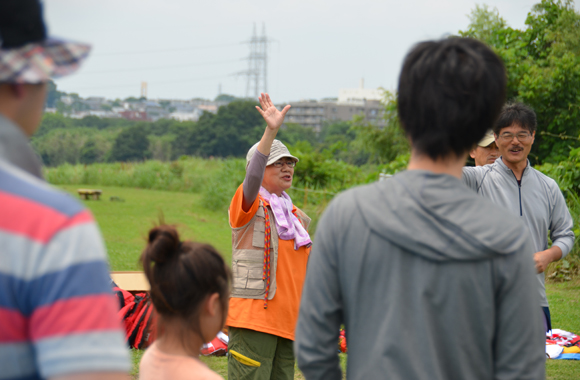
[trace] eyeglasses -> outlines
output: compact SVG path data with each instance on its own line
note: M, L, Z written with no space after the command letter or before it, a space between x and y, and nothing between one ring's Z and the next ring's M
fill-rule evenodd
M516 137L518 141L523 143L527 142L531 139L532 135L528 132L519 132L515 134L507 132L502 134L499 137L502 141L507 142L512 141L514 137Z
M280 160L275 162L271 165L274 166L276 168L282 168L284 165L285 164L290 168L294 168L296 165L296 161L292 160L288 160L282 161L284 160Z

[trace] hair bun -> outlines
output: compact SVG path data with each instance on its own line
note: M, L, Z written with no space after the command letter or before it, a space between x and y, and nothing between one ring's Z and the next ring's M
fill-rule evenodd
M179 235L175 229L168 226L163 225L154 228L150 230L148 238L148 245L146 251L152 261L159 264L167 262L178 256L180 251L181 243L179 237Z

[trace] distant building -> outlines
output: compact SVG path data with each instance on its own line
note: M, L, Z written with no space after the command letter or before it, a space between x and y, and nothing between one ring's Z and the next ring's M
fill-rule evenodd
M100 110L102 106L103 105L108 104L108 101L103 97L88 97L90 98L83 99L82 102L88 106L90 110Z
M133 110L129 109L118 113L124 118L124 119L136 121L149 121L152 119L150 119L145 111Z
M145 104L145 111L147 115L152 121L156 121L163 118L167 118L169 114L169 112L163 108L160 104L154 101L146 101Z
M196 111L192 111L194 112L174 112L169 115L169 118L180 121L198 121L200 116L200 112Z
M367 101L381 101L384 96L384 91L381 89L364 89L364 79L361 79L360 83L359 88L353 89L340 89L339 91L338 104L363 104Z
M60 101L64 103L64 104L69 106L73 104L74 100L74 98L70 96L66 95L65 96L61 96Z
M89 110L85 111L79 111L74 113L68 116L74 119L81 119L87 116L95 116L101 118L120 118L121 116L117 113L112 111L106 110Z
M306 100L290 103L292 106L288 112L284 122L291 123L295 123L310 127L319 132L325 122L349 121L356 115L363 115L367 120L380 126L384 126L383 114L384 112L384 105L380 102L383 98L383 90L379 89L364 89L364 83L362 79L359 89L340 89L338 99L331 99L327 98L321 101L311 100ZM284 105L279 106L280 110Z
M201 111L204 111L209 112L214 114L218 114L217 113L219 106L216 104L207 104L205 105L201 104L203 105L198 105L196 108Z

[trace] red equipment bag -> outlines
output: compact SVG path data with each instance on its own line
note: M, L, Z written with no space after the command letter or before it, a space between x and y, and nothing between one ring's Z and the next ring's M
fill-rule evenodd
M118 313L123 322L126 332L126 341L129 347L141 349L148 347L156 338L156 316L148 293L138 293L134 295L127 291L119 288L116 284L113 283L113 289L119 301L120 309Z

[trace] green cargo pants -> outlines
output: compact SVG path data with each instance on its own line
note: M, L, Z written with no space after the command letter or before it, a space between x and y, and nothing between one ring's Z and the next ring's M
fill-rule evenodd
M229 338L228 349L230 353L228 357L228 380L294 380L294 373L295 359L293 353L293 341L273 335L246 329L229 327Z

